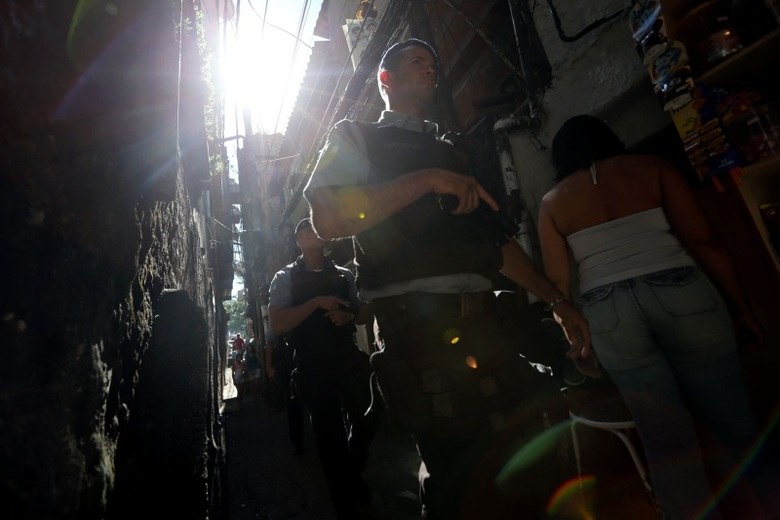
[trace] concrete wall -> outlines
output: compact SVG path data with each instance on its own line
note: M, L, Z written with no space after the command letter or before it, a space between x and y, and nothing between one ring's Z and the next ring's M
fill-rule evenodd
M534 12L534 21L553 70L553 86L545 93L542 106L543 124L538 136L540 142L549 148L553 137L564 121L572 116L587 113L604 118L629 146L671 124L669 117L662 111L653 94L651 82L635 50L626 15L620 16L571 43L563 42L559 36L549 9L537 8ZM535 220L541 198L553 185L554 173L549 156L549 149L540 151L539 144L523 131L511 135L510 141L523 188L523 198ZM584 0L555 1L565 34L571 37L596 20L614 13L627 5L625 1L615 0L595 3Z
M330 51L337 60L340 65L344 65L349 57L349 50L343 30L342 25L345 25L347 19L353 19L361 0L326 0L324 8L325 12L320 14L320 21L316 26L323 29L321 31L315 30L315 34L324 38L330 39L334 44ZM377 11L380 20L387 4L389 0L374 0L374 7ZM351 63L347 65L345 73L348 80L354 70L354 68Z

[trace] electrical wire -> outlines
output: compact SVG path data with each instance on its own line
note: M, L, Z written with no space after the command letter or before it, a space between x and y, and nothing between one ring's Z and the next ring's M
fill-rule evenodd
M305 16L310 6L310 0L306 0L302 10L302 16L299 22L297 35L280 26L273 23L268 20L268 0L265 1L262 15L251 0L247 0L250 8L261 23L261 41L263 40L265 31L267 25L293 38L296 42L290 68L288 75L288 82L292 71L299 45L302 44L311 49L311 45L304 41L301 37ZM241 0L236 0L235 17L229 22L225 22L222 26L222 42L223 56L230 53L232 50L228 49L227 32L231 26L233 30L234 38L237 42L240 38L241 30ZM238 103L236 102L232 108L235 128L239 128L240 124L240 117ZM280 117L277 118L276 126L273 133L275 133L278 128ZM251 129L245 129L245 133L249 134L253 133ZM268 133L263 129L261 124L261 133L266 134ZM280 105L280 111L283 106L283 101ZM286 88L285 93L290 90Z
M327 74L321 73L317 76L315 84L308 99L303 107L298 110L302 118L309 114L311 107L315 100L319 101L324 96L324 91L320 91L318 88L321 82L325 81ZM336 80L331 92L331 100L337 90L342 78L345 68L342 66L342 71ZM339 20L343 18L346 11L348 0L344 0L338 18ZM320 131L323 118L320 118L320 126L316 132L314 141L317 141L316 136ZM289 136L289 126L285 134ZM295 106L291 117L295 114ZM323 112L327 113L327 109ZM333 41L329 39L328 41Z
M264 11L262 16L261 35L261 42L264 41L264 37L265 29L267 22L267 16L268 4L269 0L265 0L265 4ZM259 15L252 4L251 0L248 0L250 7Z
M322 118L315 134L315 138L305 156L310 159L313 154L319 147L319 143L322 130L326 120L328 121L328 129L334 124L333 117L336 112L337 104L330 118L324 117ZM337 81L333 89L327 106L324 114L327 116L330 111L343 76L347 68L350 64L355 48L353 45L343 65ZM367 19L363 19L356 40L361 37ZM373 8L375 2L372 0L367 11L370 12ZM381 19L384 15L384 13L377 22L379 24ZM346 8L346 0L345 1L343 10Z
M263 40L265 27L267 25L276 29L288 35L297 40L297 42L311 49L312 46L295 34L282 27L267 20L267 16L268 0L266 0L264 13L262 16L259 12L252 4L251 0L247 0L250 6L257 16L262 22L260 39Z
M302 154L293 154L295 155L291 155L262 161L258 161L261 163L272 163L295 158L300 156Z
M176 139L177 143L180 143L181 135L181 119L182 77L183 47L184 38L183 34L179 36L177 72L177 86L176 129ZM183 32L185 18L184 11L184 5L183 1L180 5L180 10L179 29ZM181 161L180 152L177 156L177 161Z
M348 55L332 93L323 117L307 152L304 156L307 161L299 181L293 190L290 201L279 222L279 226L283 225L286 220L300 201L303 190L314 166L314 154L322 145L321 141L326 136L322 131L327 120L327 128L332 127L348 89L354 79L354 75L334 107L333 103L343 75L350 62L355 48L353 47ZM378 26L382 26L382 21L388 14L391 8L401 3L391 3L377 21ZM366 20L364 19L358 34L358 38L362 33ZM372 0L367 10L369 13L372 9L375 1ZM402 28L398 26L393 34L394 38ZM366 85L364 84L361 93L365 91ZM393 37L387 41L394 41ZM358 64L358 69L362 62Z
M459 45L459 41L454 35L453 29L451 23L445 23L445 19L441 19L439 25L442 36L442 41L446 41L445 36L449 36L449 40L452 42L452 46L455 51L451 54L454 56L459 52L463 52ZM475 75L474 71L474 67L467 67L467 75L470 82L474 82ZM451 88L455 86L450 85ZM445 35L445 30L447 34Z
M286 85L290 82L295 65L300 40L311 3L310 0L305 0L298 26L294 49L292 58L285 83ZM271 135L276 135L278 129L287 95L290 89L285 89L282 99L279 105L279 109L273 131ZM268 153L270 154L271 140Z
M236 0L236 8L235 13L234 22L232 22L234 26L234 34L237 42L239 38L240 24L240 8L241 0ZM237 131L239 127L239 121L238 104L235 100L232 108L234 120L234 127ZM227 45L227 38L225 38L225 43L223 47L223 52L226 53L228 52ZM245 134L249 133L245 130Z
M493 42L489 35L480 27L475 23L461 10L449 0L441 0L464 19L468 25L472 27L476 34L481 37L506 66L519 77L523 77L522 73Z
M335 122L334 117L340 104L338 102L331 113L331 108L343 76L347 68L350 64L355 48L354 45L345 60L337 80L332 90L328 104L321 119L312 141L306 154L302 154L306 159L303 173L299 181L293 190L290 202L280 220L279 225L282 226L300 199L304 188L314 164L314 155L321 145L321 141L324 137L323 128L327 120L329 129ZM357 38L358 40L363 32L367 19L363 19ZM373 8L374 4L374 0L372 0L367 10L369 13ZM342 17L346 8L347 0L345 0L342 10ZM377 22L379 22L384 17L384 13ZM343 93L341 99L343 99Z
M597 20L588 25L583 29L573 36L567 36L563 30L561 20L555 7L552 0L546 0L549 9L552 15L555 27L561 40L568 43L574 42L578 40L588 33L602 25L624 14L629 7L627 6L610 15Z

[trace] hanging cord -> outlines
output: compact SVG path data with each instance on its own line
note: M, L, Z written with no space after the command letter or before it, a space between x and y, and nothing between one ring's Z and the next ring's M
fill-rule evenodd
M331 118L323 117L315 135L315 139L307 153L307 157L311 157L318 147L320 140L316 137L320 135L327 120L328 123L327 129L331 127L338 121L334 120L343 97L334 104L340 81L351 62L352 56L357 46L352 46L339 74L339 78L333 90L325 111L326 117L329 113ZM361 23L359 31L356 37L356 42L363 34L364 28L368 18L364 18ZM371 0L366 12L370 12L374 7L375 0ZM377 22L377 26L381 22L381 18L384 18L384 12L382 16ZM357 73L357 66L354 73ZM333 112L330 111L333 106Z
M573 36L567 36L564 32L560 18L552 0L546 0L554 21L555 26L561 40L568 43L575 42L591 31L608 22L623 15L628 8L627 6L609 16L596 20L587 26L578 33Z
M327 118L328 114L332 115L331 110L338 91L338 88L347 68L351 62L352 56L356 47L353 46L344 62L335 85L331 91L331 95L319 125L315 133L315 137L305 154L301 154L310 162L316 151L320 148L323 129L327 129L335 123L331 118ZM364 27L367 19L363 19L356 40L362 36ZM285 214L280 221L280 225L284 223L286 216ZM368 9L372 9L374 5L374 0L372 1ZM342 16L347 3L346 0L342 10ZM330 126L325 128L326 120ZM294 190L297 192L299 187L303 190L301 185ZM307 105L312 102L312 97ZM309 169L309 164L304 168ZM306 174L304 178L309 177ZM297 198L296 194L293 198Z
M321 134L324 128L330 128L336 123L336 116L339 112L347 92L364 61L365 56L371 46L372 42L376 41L376 33L369 42L369 46L365 51L345 91L334 106L334 102L339 84L339 80L335 85L322 119L315 134L315 138L311 144L308 151L304 156L307 160L302 177L296 185L286 208L279 220L278 227L283 226L301 199L303 190L307 183L315 162L314 158L316 150L323 146L322 142L327 134ZM355 48L354 45L345 61L339 76L340 80L351 61ZM378 25L384 20L386 13L397 4L391 3L388 8L381 16ZM363 19L357 38L361 36L367 19ZM373 8L374 0L372 0L368 8L369 12Z
M311 5L310 0L305 0L296 34L295 44L294 46L293 53L285 84L289 86L298 52L304 25L308 15L308 11ZM279 106L279 109L273 131L270 135L274 135L277 133L286 99L290 89L286 88ZM271 152L271 144L269 141L268 150L269 156Z
M462 51L459 45L459 39L455 37L452 29L452 25L442 18L439 18L439 30L442 35L442 43L446 42L445 36L445 32L452 46L456 50L451 54L456 55ZM469 82L475 82L475 74L474 67L468 67L466 71Z
M501 49L495 45L489 35L476 24L461 10L457 7L449 0L441 0L449 7L463 18L470 27L474 30L476 34L482 38L485 42L509 69L519 77L523 78L524 77L522 73L506 56Z

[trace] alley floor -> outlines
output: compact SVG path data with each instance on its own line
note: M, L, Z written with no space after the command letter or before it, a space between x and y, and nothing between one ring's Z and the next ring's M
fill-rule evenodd
M224 418L226 441L225 499L227 520L276 520L283 519L306 520L331 520L335 519L308 425L306 432L306 453L294 456L287 434L286 412L274 410L261 398L239 402L228 372L226 376ZM628 455L618 439L605 432L581 428L579 436L583 452L584 471L598 476L584 500L576 500L553 518L617 520L651 520L655 514ZM419 457L410 439L394 429L392 422L384 421L373 444L365 476L374 493L371 512L372 520L405 520L420 519L417 495L417 476ZM577 474L572 460L572 478Z
M331 520L335 518L317 456L311 431L307 423L305 434L306 453L295 455L287 434L286 411L273 410L263 399L246 399L240 403L228 373L226 379L224 417L227 449L225 498L228 520L277 520L284 519L307 520ZM374 493L371 508L371 517L376 520L410 520L419 518L419 508L417 496L417 473L419 466L419 457L411 440L397 432L392 431L391 425L383 423L373 444L367 470L364 474Z

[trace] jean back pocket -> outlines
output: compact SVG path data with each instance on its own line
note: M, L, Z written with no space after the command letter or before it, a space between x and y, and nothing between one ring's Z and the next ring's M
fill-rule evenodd
M683 267L679 268L668 269L640 277L642 281L646 283L660 305L665 311L674 316L689 316L714 310L718 305L719 297L717 292L704 273L695 267Z
M618 322L618 316L615 307L614 299L612 297L615 287L614 283L589 290L580 296L578 300L581 306L583 313L587 319L592 333L609 332L617 328Z

